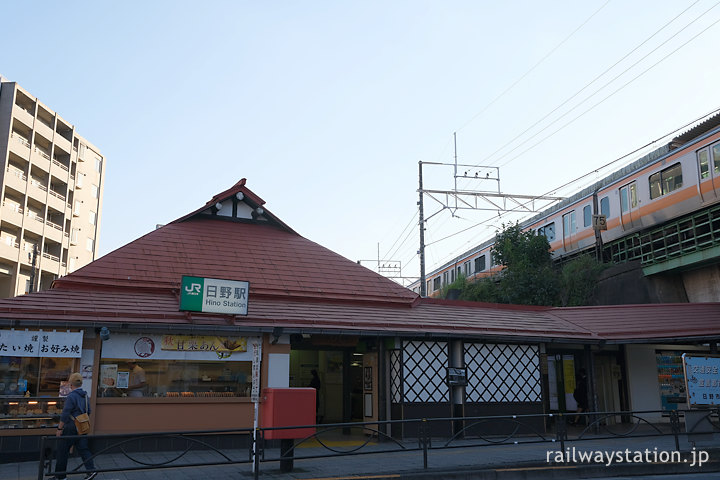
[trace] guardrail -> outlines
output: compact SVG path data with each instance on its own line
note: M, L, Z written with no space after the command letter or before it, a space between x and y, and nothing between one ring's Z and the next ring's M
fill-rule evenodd
M253 470L255 480L260 477L263 464L279 462L281 471L288 472L292 470L294 462L365 455L393 455L398 453L418 452L417 465L429 469L428 452L450 449L480 449L499 445L542 446L556 452L569 452L569 447L588 442L595 448L602 441L612 440L610 450L617 451L624 448L642 446L641 439L663 438L679 452L686 442L693 446L697 439L720 431L719 410L715 408L706 410L593 412L578 414L539 414L471 417L431 418L355 423L342 423L271 428L168 432L135 434L87 435L94 446L93 460L102 465L105 457L113 468L96 468L97 473L126 472L172 468L247 464ZM53 475L69 475L86 473L82 464L65 472L53 471L53 454L59 442L80 438L47 436L41 438L38 480ZM316 433L294 440L265 440L269 432L314 428ZM345 434L352 432L356 441L351 446L339 447L327 439L335 434ZM667 415L664 422L653 422L661 415ZM571 423L574 418L582 420L579 425ZM204 451L202 456L193 454L198 450Z

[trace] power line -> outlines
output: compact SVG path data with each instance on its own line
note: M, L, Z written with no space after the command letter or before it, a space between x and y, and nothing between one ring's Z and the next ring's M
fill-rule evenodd
M596 15L609 4L611 0L607 0L606 2L563 40L553 48L543 57L520 77L508 87L499 94L480 111L458 129L457 131L464 129L466 127L486 111L501 98L505 95L521 81L540 65L573 36Z
M617 89L572 119L550 134L501 165L504 166L523 155L553 136L610 98L636 80L658 65L711 28L717 24L720 20L719 19L689 39L674 50L663 57L655 63L634 77ZM538 133L545 130L556 122L553 122ZM715 8L720 2L718 2L711 8Z
M627 58L656 36L679 18L701 0L698 0L685 9L652 34L609 67L572 95L555 108L500 147L486 157L486 161L505 148L514 142L568 103ZM525 143L570 113L629 70L683 31L704 15L706 11L673 35L650 52L603 86L577 105L531 137L527 140L505 154L498 159L499 160ZM717 5L717 4L708 10L709 11Z

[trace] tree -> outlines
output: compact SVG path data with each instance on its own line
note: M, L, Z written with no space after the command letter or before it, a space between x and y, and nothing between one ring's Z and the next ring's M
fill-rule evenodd
M491 251L493 263L505 267L498 275L469 282L462 276L442 290L441 296L447 298L448 291L455 290L460 292L457 298L463 300L526 305L563 306L588 305L591 300L597 279L604 266L589 255L584 255L568 262L561 268L555 267L547 238L531 230L525 231L517 224L503 225L501 231L496 232L496 239Z

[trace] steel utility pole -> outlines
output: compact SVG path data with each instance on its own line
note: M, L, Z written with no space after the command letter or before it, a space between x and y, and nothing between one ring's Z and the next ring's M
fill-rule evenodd
M503 212L535 213L545 208L554 202L565 199L564 197L505 194L501 193L499 167L458 164L456 155L454 164L431 162L419 162L419 222L420 244L418 252L420 259L420 293L422 297L427 296L425 254L424 223L431 218L445 210L450 210L453 217L457 210L483 210ZM423 165L454 166L454 190L441 190L423 189ZM483 191L457 190L457 178L472 180L497 182L497 192ZM425 219L424 211L424 194L428 196L440 205L440 209ZM464 173L458 174L457 166L469 168ZM486 171L485 175L481 175L481 171ZM476 170L473 176L472 170Z
M420 259L420 296L424 298L427 294L426 287L425 259L424 222L424 213L423 196L424 192L423 188L422 167L423 162L419 160L419 198L418 202L419 210L419 215L420 243L418 252Z

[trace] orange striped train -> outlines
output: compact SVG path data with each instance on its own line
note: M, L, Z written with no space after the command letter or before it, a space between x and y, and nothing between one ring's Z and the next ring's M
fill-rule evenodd
M720 200L720 113L672 139L668 143L521 224L524 229L532 229L547 237L554 256L569 256L595 247L596 241L592 223L593 215L605 215L607 230L602 232L602 241L607 243L632 233L654 227L681 216L704 208ZM470 279L488 275L499 270L498 266L492 264L490 249L494 243L490 240L468 251L425 276L427 296L436 296L441 288L463 275ZM409 287L417 293L421 292L419 280Z

